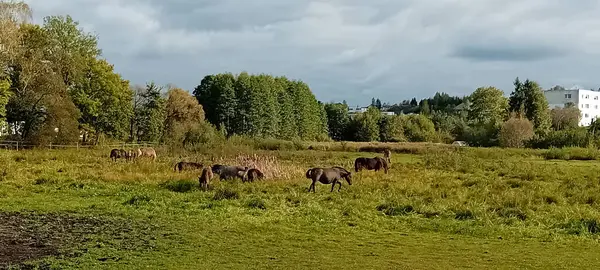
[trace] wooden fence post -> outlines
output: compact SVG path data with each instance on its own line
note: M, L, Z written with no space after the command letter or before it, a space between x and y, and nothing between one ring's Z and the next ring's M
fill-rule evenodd
M19 150L19 143L18 140L16 146L17 144L16 149L18 152Z

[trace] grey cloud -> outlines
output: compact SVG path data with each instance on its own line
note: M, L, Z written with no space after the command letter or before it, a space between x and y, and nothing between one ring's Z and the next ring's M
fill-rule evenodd
M425 97L439 91L467 95L480 85L494 85L509 93L515 76L538 80L545 88L557 84L571 85L575 82L594 82L599 65L595 59L600 55L600 8L597 1L498 0L420 1L379 0L370 2L359 0L261 0L251 1L227 0L28 0L38 20L45 15L70 14L87 30L97 33L104 55L127 80L141 84L153 80L160 84L173 83L191 91L206 74L225 72L269 73L302 80L310 84L317 98L327 101L345 99L351 104L369 104L372 95L393 103L413 97Z
M496 44L487 46L483 45L470 45L463 45L455 49L453 56L475 61L531 61L546 60L551 58L562 57L567 55L566 51L557 48L535 45L522 45Z

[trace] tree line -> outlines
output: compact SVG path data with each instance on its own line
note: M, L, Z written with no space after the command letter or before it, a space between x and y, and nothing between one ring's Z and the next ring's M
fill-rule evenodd
M69 16L46 16L41 26L31 23L31 9L23 2L0 0L0 117L11 138L41 144L55 143L66 144L78 141L94 144L104 139L134 142L152 142L181 145L204 143L232 136L294 140L376 141L393 142L449 142L460 140L476 146L549 147L598 145L597 131L600 124L595 122L588 129L577 126L581 116L579 109L573 106L550 109L539 84L528 79L522 82L517 78L510 96L506 98L503 91L491 86L480 87L468 96L458 97L441 92L419 101L415 98L392 104L373 98L367 112L350 115L347 103L324 103L317 100L308 85L302 81L264 74L232 73L211 74L204 77L191 93L173 86L160 86L150 82L145 85L132 85L114 70L113 66L102 57L102 52L98 45L98 37L86 32ZM382 115L381 111L394 112L394 115Z

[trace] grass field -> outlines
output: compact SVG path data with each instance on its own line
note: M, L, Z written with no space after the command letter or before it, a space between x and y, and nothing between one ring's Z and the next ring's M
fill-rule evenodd
M572 150L575 154L567 155L557 150L518 150L438 147L395 148L389 174L370 171L353 174L353 186L343 182L342 192L330 192L330 186L318 184L315 193L306 192L311 180L304 178L305 171L312 166L343 166L351 170L355 157L382 155L376 153L360 152L348 145L338 149L315 144L314 150L251 150L245 148L240 152L204 149L194 153L159 149L157 163L141 160L135 163L111 162L108 158L109 149L0 151L0 268L29 269L139 269L454 269L459 268L482 269L591 269L600 267L599 245L600 227L600 164L595 160L569 160L579 156L597 156L594 150ZM213 179L211 191L198 190L197 172L173 172L174 163L182 160L247 165L254 163L264 170L268 178L254 183Z

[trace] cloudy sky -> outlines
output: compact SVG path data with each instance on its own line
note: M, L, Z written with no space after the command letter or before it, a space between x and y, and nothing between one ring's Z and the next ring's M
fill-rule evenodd
M500 88L508 95L512 90L512 82L516 76L536 80L546 89L556 84L598 89L600 85L600 3L595 0L307 0L28 0L38 23L46 15L71 15L87 31L96 33L105 58L115 65L116 70L133 83L141 84L153 80L160 84L171 83L191 91L205 75L223 72L268 73L306 81L321 101L340 101L345 99L352 105L370 103L371 97L379 97L384 101L394 103L413 97L422 98L441 91L456 95L467 95L479 86L492 85Z

